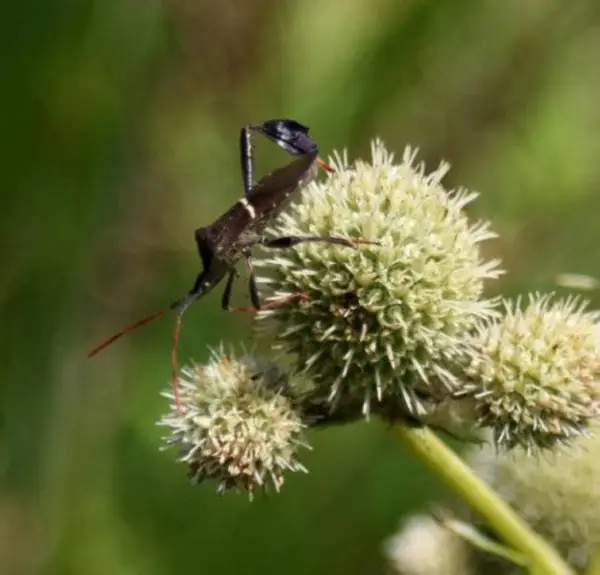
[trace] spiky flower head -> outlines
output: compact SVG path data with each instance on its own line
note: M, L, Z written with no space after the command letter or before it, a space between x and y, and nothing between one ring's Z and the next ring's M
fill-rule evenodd
M553 446L558 442L566 442L581 434L592 420L600 415L600 360L597 327L598 313L586 311L587 303L574 297L563 300L555 300L550 296L531 295L527 306L523 310L519 302L506 302L504 317L481 324L476 337L479 353L473 356L470 366L466 370L469 380L463 391L473 394L478 425L492 428L496 446L510 449L519 444L530 451Z
M524 448L518 447L509 452L498 452L492 442L473 450L466 458L475 472L485 481L509 504L514 507L533 529L555 546L572 567L585 570L593 553L600 545L600 433L596 424L592 435L579 437L568 446L559 445L551 452L546 452L538 457L531 457Z
M298 366L314 379L324 396L334 404L351 396L368 413L372 401L397 400L417 414L420 406L415 392L421 387L429 393L434 385L445 391L459 384L453 370L457 360L470 352L465 334L474 327L477 319L488 316L493 305L481 299L484 280L498 277L497 262L483 262L479 243L493 236L486 223L470 224L463 210L477 195L464 190L448 191L440 184L449 167L444 164L428 175L422 164L415 164L416 152L407 147L399 164L379 140L372 144L372 163L360 161L350 165L345 154L334 158L335 173L322 182L313 182L302 193L296 204L280 217L270 231L273 236L330 236L367 239L380 245L360 245L354 248L320 242L305 242L285 251L272 251L259 263L267 273L260 280L270 288L272 299L300 292L309 297L258 314L258 332L269 337L275 335L277 347L296 356Z
M387 540L385 544L385 554L394 572L400 575L469 575L475 572L472 563L470 549L467 543L437 522L431 517L423 515L411 516L397 533Z
M193 365L183 368L179 379L180 393L180 408L171 403L170 412L158 423L169 428L169 434L165 439L167 444L176 448L181 455L181 461L187 465L193 481L200 482L206 479L215 479L218 483L218 492L233 490L246 491L251 495L258 490L271 487L278 491L283 482L285 471L307 471L296 459L297 450L304 445L301 437L304 425L285 393L289 385L287 375L275 365L262 363L251 355L235 358L221 350L212 352L211 360L205 365ZM171 392L163 394L173 399Z

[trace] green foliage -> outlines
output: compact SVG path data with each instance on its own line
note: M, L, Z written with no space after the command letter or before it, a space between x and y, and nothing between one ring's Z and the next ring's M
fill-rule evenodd
M98 339L188 289L199 266L191 231L216 216L241 193L237 146L238 130L243 123L284 115L307 122L324 152L343 146L364 157L371 139L378 134L398 155L407 143L418 146L428 166L446 158L453 166L447 186L459 183L482 193L474 209L501 234L502 242L490 242L486 256L502 258L511 274L499 281L504 294L551 289L555 274L572 271L597 276L600 162L600 104L597 63L600 41L598 3L453 2L376 0L289 2L145 2L50 0L9 4L0 18L1 111L0 234L3 256L0 277L0 382L2 409L0 429L0 525L9 534L0 541L0 573L103 574L270 573L347 575L382 571L381 542L395 527L401 515L435 498L433 481L401 456L378 425L356 424L309 437L316 450L303 460L312 473L291 477L280 497L249 503L244 496L215 497L211 486L190 487L169 455L158 452L161 431L153 425L164 406L158 394L168 382L169 319L156 322L88 363L84 354ZM248 334L248 318L222 313L215 293L191 308L183 327L180 358L206 359L206 344L237 340ZM261 141L258 168L263 171L287 158ZM247 297L239 284L235 298Z

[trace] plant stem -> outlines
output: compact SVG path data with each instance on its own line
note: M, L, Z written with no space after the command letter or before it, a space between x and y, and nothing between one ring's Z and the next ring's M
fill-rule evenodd
M595 549L591 556L589 565L587 570L585 571L585 575L600 575L600 549Z
M574 573L555 550L538 535L484 482L443 442L428 427L416 427L404 424L395 424L394 429L398 437L408 445L414 454L461 497L479 516L485 520L503 542L522 554L527 558L528 566L532 573L548 575L570 575Z

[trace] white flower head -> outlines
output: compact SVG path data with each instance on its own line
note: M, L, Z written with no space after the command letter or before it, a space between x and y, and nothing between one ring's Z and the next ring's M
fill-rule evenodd
M499 452L491 442L481 448L473 449L468 458L469 463L476 473L494 489L504 500L518 511L531 527L554 546L574 568L585 569L592 555L600 544L600 436L597 424L594 435L577 437L570 446L558 445L553 451L547 451L535 457L530 456L524 448L518 447L508 452Z
M531 295L527 306L523 310L518 302L505 304L506 312L502 318L481 324L476 338L479 353L473 356L470 366L466 370L469 381L462 390L473 395L479 426L492 428L496 446L509 449L519 444L530 451L552 446L558 442L567 442L584 432L590 423L600 416L600 359L597 329L598 313L585 310L588 305L577 297L554 301L551 296Z
M431 516L418 515L409 518L397 533L387 540L385 544L385 553L394 572L400 575L469 575L473 572L470 549L467 543L449 530L435 521Z
M296 459L297 450L306 445L302 442L303 422L285 393L289 384L286 374L275 365L262 363L249 354L236 359L221 350L213 352L210 362L205 365L194 365L183 368L179 382L180 390L180 407L171 404L169 413L158 423L169 428L170 434L165 438L167 445L177 448L181 456L180 461L187 465L193 481L199 482L212 478L218 482L218 491L236 490L248 492L251 496L258 490L272 487L279 491L286 471L307 471ZM169 391L165 396L174 399Z
M413 413L420 413L419 393L448 392L460 384L455 368L458 362L472 351L466 334L473 329L478 319L489 317L494 304L482 298L484 281L499 276L498 263L482 261L480 243L494 236L486 223L470 224L463 210L477 195L464 190L448 191L440 184L449 167L444 164L428 175L423 165L415 163L416 152L408 147L398 164L379 139L372 144L372 161L349 164L345 154L334 158L335 173L324 181L311 183L287 212L282 214L269 231L274 236L331 236L370 240L380 245L359 245L355 248L316 242L302 243L288 250L269 251L265 258L256 262L266 271L260 281L270 289L270 300L300 292L308 297L258 314L258 331L266 337L275 337L275 346L296 358L297 366L310 376L333 405L351 396L367 415L373 402L399 402Z

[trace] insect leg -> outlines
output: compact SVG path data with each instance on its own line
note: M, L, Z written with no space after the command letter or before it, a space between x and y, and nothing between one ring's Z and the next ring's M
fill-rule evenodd
M283 249L292 247L302 243L315 243L319 242L352 247L365 244L368 245L379 245L379 242L375 242L359 238L343 238L331 236L281 236L281 237L270 239L265 239L261 241L261 245L268 248L281 248Z
M235 269L232 268L229 273L226 285L222 297L221 305L223 310L228 311L232 311L229 305L231 296L231 292L234 279L237 275Z
M252 306L230 308L229 304L233 279L235 275L235 271L230 272L222 300L222 306L224 310L234 312L241 312L250 313L262 310L272 309L290 301L296 299L308 299L307 295L300 293L294 293L271 301L267 303L261 303L260 299L255 275L253 269L251 258L247 253L244 256L249 278L249 289Z
M248 195L254 184L253 179L253 157L252 134L251 132L254 127L249 125L242 128L240 134L240 148L243 182L245 195Z
M250 255L245 255L245 262L247 269L249 280L249 288L250 296L252 304L255 309L261 309L261 305L256 278L253 267L251 257Z
M261 306L254 274L249 254L244 256L244 258L249 276L249 288L252 305L252 307L230 307L231 292L234 278L235 278L237 274L234 268L230 271L222 298L222 309L226 311L235 312L252 312L258 310Z

